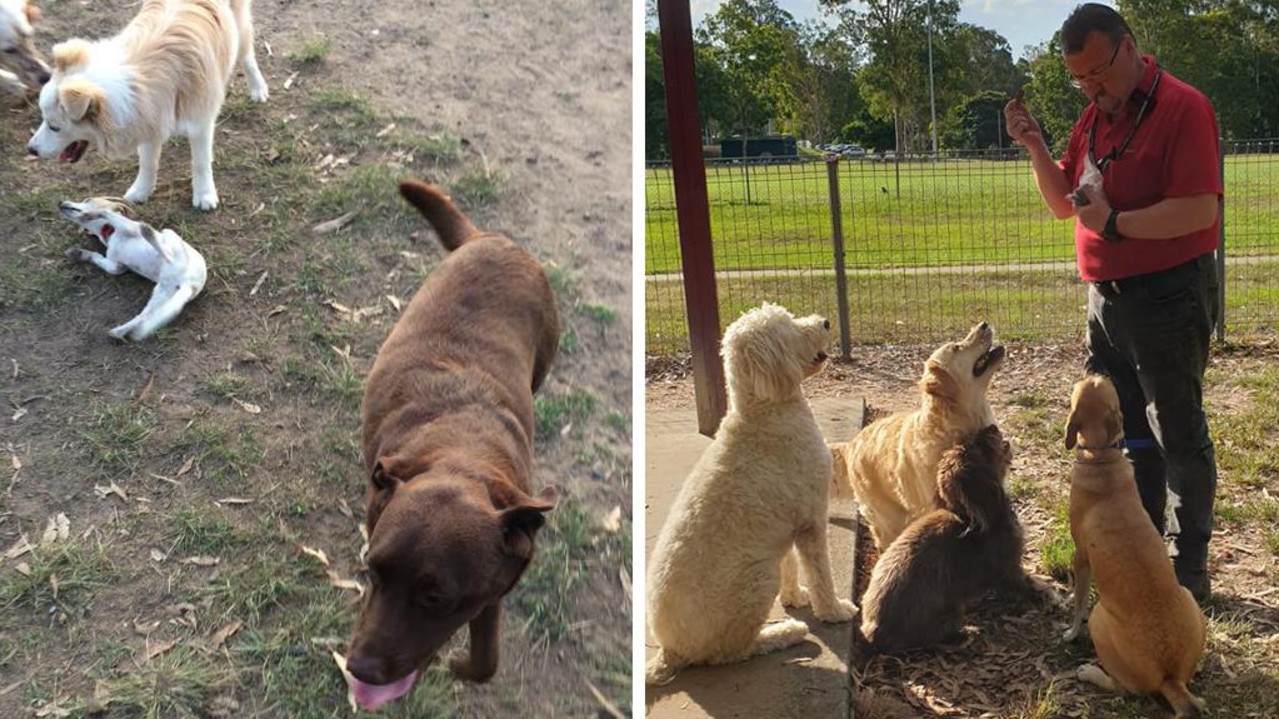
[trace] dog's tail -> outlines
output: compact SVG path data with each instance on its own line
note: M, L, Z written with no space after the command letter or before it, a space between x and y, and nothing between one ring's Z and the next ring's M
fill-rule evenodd
M416 208L430 223L436 231L443 245L450 251L455 250L479 232L466 216L458 209L449 196L438 187L419 180L405 180L400 183L399 187L402 197Z
M688 665L688 661L679 655L664 648L659 648L658 653L646 664L646 676L645 681L647 685L664 685L673 680L681 668Z
M174 320L188 302L198 294L198 289L189 285L182 285L175 292L155 309L147 308L146 315L128 334L135 341L143 341Z
M1206 716L1207 709L1205 701L1191 694L1184 682L1176 679L1166 679L1159 691L1174 709L1176 719L1201 719Z

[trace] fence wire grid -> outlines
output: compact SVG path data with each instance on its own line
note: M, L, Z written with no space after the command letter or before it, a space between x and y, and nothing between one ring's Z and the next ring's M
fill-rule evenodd
M989 321L1003 338L1031 341L1070 341L1083 336L1086 289L1074 269L1073 220L1057 221L1042 204L1026 157L1002 160L997 153L968 153L887 161L840 159L832 175L822 159L775 162L708 162L706 168L713 250L721 325L725 326L743 311L764 301L780 303L797 314L824 313L838 327L834 215L840 215L851 344L928 343L953 338L978 321ZM1272 333L1279 315L1279 284L1273 280L1279 265L1279 140L1222 142L1224 185L1225 333L1233 339ZM682 354L689 348L672 171L668 166L649 166L645 178L646 352L656 355Z

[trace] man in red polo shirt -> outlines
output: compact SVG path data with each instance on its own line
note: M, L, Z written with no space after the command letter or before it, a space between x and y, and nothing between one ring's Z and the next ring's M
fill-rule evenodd
M1202 405L1203 376L1212 332L1218 318L1217 273L1213 254L1218 244L1220 183L1218 130L1212 105L1202 93L1160 68L1152 56L1141 54L1124 18L1107 6L1091 3L1078 6L1063 24L1060 35L1065 64L1077 87L1092 101L1073 128L1062 160L1054 161L1036 121L1019 99L1007 103L1005 114L1009 135L1028 149L1038 188L1047 206L1059 218L1075 217L1075 242L1079 275L1088 285L1087 370L1110 376L1119 392L1125 424L1126 445L1144 507L1162 533L1168 487L1178 496L1175 568L1179 581L1201 600L1210 594L1207 562L1217 476L1214 451Z

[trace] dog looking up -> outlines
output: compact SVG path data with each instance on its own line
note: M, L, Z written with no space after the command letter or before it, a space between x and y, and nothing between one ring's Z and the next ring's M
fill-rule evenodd
M850 486L878 547L882 552L913 519L933 509L938 465L942 452L995 421L987 399L988 385L1005 357L1005 348L994 344L994 331L984 322L974 326L962 342L942 345L927 359L919 385L922 397L920 409L898 413L871 423L846 443L831 445L835 463L831 490L835 497L846 496Z
M957 634L961 629L967 603L993 588L1021 600L1033 595L1033 585L1020 566L1025 537L1004 488L1012 451L996 425L990 425L945 452L938 465L936 509L912 522L903 533L892 542L876 564L862 602L862 635L872 652L896 652L935 645Z
M827 509L831 456L800 385L826 364L830 322L815 315L796 320L785 308L767 303L742 315L726 330L721 347L728 381L729 408L713 440L683 484L662 529L649 562L647 600L649 625L660 650L647 666L646 683L668 683L683 665L731 663L801 642L808 626L797 618L764 626L775 596L786 606L804 606L811 596L814 615L824 622L844 622L854 617L856 606L836 594L831 573L827 542ZM799 585L796 561L804 567L807 589Z
M133 319L109 331L113 338L143 341L174 320L186 305L201 292L207 277L207 267L202 255L172 230L157 231L139 220L129 205L112 198L92 198L79 203L64 201L59 206L60 214L97 238L106 247L105 255L78 248L68 249L68 258L93 263L108 274L117 275L129 270L154 282L155 286L146 307Z
M360 705L370 711L409 692L420 672L465 624L469 629L469 650L450 661L454 675L473 681L487 681L498 668L502 598L513 589L533 557L536 536L557 497L552 487L533 495L534 392L540 388L557 353L560 331L555 298L540 261L501 234L479 231L440 189L417 181L405 181L399 191L435 229L448 255L426 278L378 351L364 391L362 446L368 486L365 511L369 542L367 561L370 586L352 636L346 666L350 691Z
M1070 524L1074 545L1074 617L1063 639L1071 641L1079 634L1088 605L1090 581L1095 579L1098 601L1087 621L1101 667L1089 664L1078 669L1078 677L1113 693L1160 693L1175 710L1178 718L1203 716L1207 704L1190 693L1187 686L1205 646L1206 622L1190 591L1178 583L1164 544L1143 508L1136 487L1132 466L1120 447L1123 424L1117 392L1109 379L1094 374L1074 384L1065 434L1066 448L1076 450L1070 490Z
M39 9L27 0L0 0L0 90L17 97L36 92L50 77L50 71L33 44L34 23L39 19Z
M219 200L212 173L213 145L216 120L236 67L242 66L248 78L251 99L261 102L268 98L268 88L255 60L250 0L145 0L138 15L115 37L93 41L75 39L62 42L53 49L54 72L39 94L43 122L28 143L28 153L44 158L58 155L61 162L78 162L91 145L108 157L119 158L136 151L139 159L138 176L123 197L134 204L147 201L154 190L163 145L173 134L189 137L192 163L193 207L204 210L215 209Z

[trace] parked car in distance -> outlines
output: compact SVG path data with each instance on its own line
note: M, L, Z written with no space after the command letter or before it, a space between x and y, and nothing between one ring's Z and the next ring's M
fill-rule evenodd
M866 157L866 151L862 146L855 144L848 144L842 146L838 153L845 157L859 159Z

